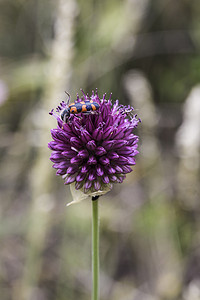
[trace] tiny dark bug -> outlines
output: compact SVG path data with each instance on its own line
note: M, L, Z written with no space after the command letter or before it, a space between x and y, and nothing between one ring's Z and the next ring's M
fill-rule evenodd
M100 106L98 103L92 100L86 100L79 102L70 104L63 110L61 114L61 118L65 123L67 122L69 117L70 117L70 114L81 114L79 113L90 114L98 110Z

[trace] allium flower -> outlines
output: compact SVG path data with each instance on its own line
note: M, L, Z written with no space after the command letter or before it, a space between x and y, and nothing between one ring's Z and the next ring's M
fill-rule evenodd
M77 96L76 104L81 101L92 100L98 103L100 107L98 111L88 114L80 113L71 115L65 124L61 118L61 112L68 106L64 101L60 103L55 113L53 109L50 114L57 118L58 127L50 131L53 139L48 145L52 152L50 159L53 163L53 167L57 170L57 175L61 175L64 179L66 184L74 183L77 190L81 189L83 193L90 193L103 190L108 186L111 188L113 183L122 183L128 173L132 171L131 166L135 165L135 155L138 153L137 148L138 137L133 132L137 126L139 121L133 113L134 109L129 106L118 105L118 99L113 105L111 99L106 100L106 94L104 94L103 99L99 98L98 94L93 92L91 97L83 93L82 99Z

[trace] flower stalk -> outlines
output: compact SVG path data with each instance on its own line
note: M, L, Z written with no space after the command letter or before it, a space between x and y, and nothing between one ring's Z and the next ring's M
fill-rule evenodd
M98 196L94 197L92 197L92 282L93 280L92 289L92 300L98 300L99 298L99 225L98 206Z

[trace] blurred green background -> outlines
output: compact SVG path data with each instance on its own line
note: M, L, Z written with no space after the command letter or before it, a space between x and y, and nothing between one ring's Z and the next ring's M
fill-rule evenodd
M62 100L67 98L63 91L69 91L73 100L82 87L88 93L97 88L101 97L106 91L108 98L111 92L113 100L119 99L121 103L133 105L142 121L138 129L140 140L136 166L123 184L114 186L113 190L100 200L101 236L100 249L101 271L101 300L200 300L200 294L200 153L200 5L199 1L145 0L88 0L42 0L0 0L0 7L0 214L0 300L83 300L90 299L91 289L91 204L89 200L73 206L65 207L71 199L69 188L63 185L62 178L56 176L49 159L50 153L46 143L51 140L50 129L56 127L56 121L47 113Z

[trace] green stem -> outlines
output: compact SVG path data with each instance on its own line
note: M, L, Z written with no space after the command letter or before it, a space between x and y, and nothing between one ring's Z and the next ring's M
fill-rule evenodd
M92 197L92 267L93 285L92 296L92 300L98 300L99 298L99 227L98 208L98 197Z

